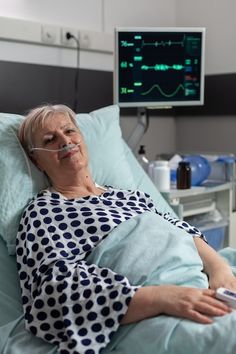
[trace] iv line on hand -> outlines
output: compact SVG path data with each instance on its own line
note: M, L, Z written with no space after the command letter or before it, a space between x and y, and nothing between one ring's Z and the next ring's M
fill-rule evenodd
M41 148L37 147L33 148L31 148L31 151L36 150L44 151L55 152L63 151L68 152L73 149L80 145L80 142L76 144L69 144L59 149L55 149Z

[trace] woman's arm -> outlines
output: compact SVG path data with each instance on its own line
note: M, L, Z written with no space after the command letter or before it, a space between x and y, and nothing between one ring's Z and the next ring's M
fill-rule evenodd
M196 245L199 254L203 262L204 270L209 277L209 284L211 289L200 289L171 285L149 286L138 289L132 299L129 305L128 310L122 321L123 324L131 323L162 314L170 315L188 319L205 324L212 323L212 317L223 315L231 311L228 306L215 298L215 290L219 287L226 287L236 291L236 280L228 263L211 247L200 237L194 237L194 241Z
M199 254L202 260L204 268L204 272L209 276L209 285L211 289L216 289L219 287L225 287L230 289L236 291L236 279L233 274L231 269L227 262L211 247L203 240L198 237L194 237L194 241L197 248Z
M216 291L209 289L199 289L179 286L171 285L162 285L158 286L149 286L140 288L137 290L130 303L127 311L121 322L123 324L127 324L163 314L189 319L204 324L209 324L213 322L211 317L224 315L231 311L228 306L214 297Z

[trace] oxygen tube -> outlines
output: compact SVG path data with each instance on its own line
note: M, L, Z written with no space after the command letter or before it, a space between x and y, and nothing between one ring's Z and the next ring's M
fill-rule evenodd
M53 149L43 148L39 147L31 148L31 152L35 150L44 151L54 152L58 152L63 151L68 152L72 150L81 144L80 143L80 142L76 144L70 144L66 145L63 147L59 149Z

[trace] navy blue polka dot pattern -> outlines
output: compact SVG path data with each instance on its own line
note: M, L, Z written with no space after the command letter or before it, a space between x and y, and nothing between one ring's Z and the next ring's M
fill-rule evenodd
M46 190L40 193L28 206L23 214L17 236L17 263L21 286L26 328L36 336L57 345L61 354L90 353L99 353L107 344L119 326L121 320L127 310L129 303L137 288L129 283L127 278L108 269L86 263L86 258L101 240L108 236L111 231L121 223L144 212L156 212L170 222L184 229L194 236L202 236L198 230L185 223L173 218L168 214L162 215L156 210L150 197L139 191L123 191L109 187L101 196L92 196L76 199L66 199L60 194Z

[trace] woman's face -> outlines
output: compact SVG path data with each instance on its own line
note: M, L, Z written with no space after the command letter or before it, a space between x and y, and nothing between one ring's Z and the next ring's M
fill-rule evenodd
M34 143L35 147L53 150L58 150L70 144L79 144L79 145L70 150L58 151L34 150L33 155L33 159L39 169L43 171L51 178L52 182L57 178L65 176L69 173L73 172L77 172L81 169L88 166L88 158L87 149L83 138L79 130L68 117L61 113L57 113L46 119L43 127L37 130L34 137Z

